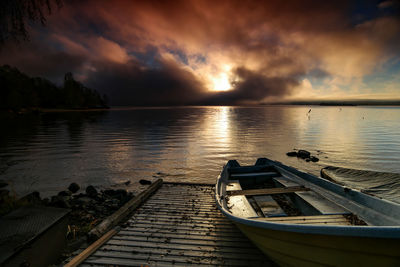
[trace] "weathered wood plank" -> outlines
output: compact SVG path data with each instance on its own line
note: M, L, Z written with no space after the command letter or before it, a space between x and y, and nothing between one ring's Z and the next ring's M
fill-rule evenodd
M143 220L141 220L141 218L132 217L132 221L131 219L130 222L137 223L137 222L158 223L169 225L171 224L176 225L184 225L189 226L195 228L196 226L211 227L215 226L216 225L212 222L198 221L190 222L192 221L182 220L179 218L173 218L169 219L165 218L159 218L153 217ZM227 222L225 223L218 223L218 227L223 228L228 228L235 227L232 222Z
M344 216L340 215L333 215L331 216L325 215L321 216L301 216L283 217L267 218L263 218L260 220L267 221L278 223L300 224L306 224L327 225L351 225L351 224Z
M240 184L239 181L240 180L232 180L228 183L227 183L226 187L226 191L240 190L242 189Z
M142 206L141 207L141 208L146 209L163 209L167 210L171 209L176 210L182 209L183 210L191 210L209 212L213 212L218 211L218 209L215 205L215 207L200 207L196 205L173 205L153 204L147 203Z
M292 193L302 191L309 191L310 189L308 188L296 186L296 187L275 188L255 189L232 191L230 191L226 193L231 196L246 195L252 196L257 195L264 195L277 194L281 194Z
M191 208L174 208L168 208L148 207L141 207L137 212L136 214L175 214L184 213L188 215L194 215L203 216L207 217L212 216L215 218L222 218L228 220L221 214L217 214L216 215L214 211L208 209L204 210L195 209Z
M215 258L228 259L237 259L242 260L247 258L247 254L228 252L223 252L219 251L215 252L205 251L187 250L173 249L157 248L153 248L149 249L149 247L120 246L114 245L106 245L101 248L101 250L106 251L116 251L129 252L133 254L142 254L144 255L159 254L163 255L169 253L170 255L174 255L183 257L187 256ZM265 258L261 255L251 255L252 260L262 260Z
M259 251L254 247L228 247L213 245L215 246L200 245L184 243L183 242L179 244L175 243L163 243L153 242L145 240L141 241L131 240L124 240L112 239L107 242L107 244L126 246L142 247L155 248L176 249L198 251L215 252L238 253L250 255L260 255Z
M186 255L184 258L180 255L174 255L168 252L164 254L151 254L152 260L159 262L183 263L190 264L207 265L216 266L224 264L231 266L242 266L247 265L250 263L252 264L261 263L260 260L253 260L249 261L249 259L235 259L235 260L224 258L215 257L199 256L194 256ZM141 260L147 260L149 257L149 255L144 254L135 254L127 252L121 251L111 251L113 252L105 251L97 251L94 255L101 259L101 257L110 257L114 258L118 260L122 259Z
M238 229L235 227L221 227L215 226L213 227L197 225L188 225L190 226L180 225L171 224L157 223L157 222L150 224L147 222L139 222L129 221L130 228L131 227L147 227L151 224L152 228L163 229L168 229L172 231L172 233L175 229L177 231L183 230L204 231L220 233L225 233L229 234L234 233L238 233Z
M134 218L146 220L156 218L162 218L175 220L180 219L184 221L193 221L200 220L204 222L213 223L213 222L218 223L226 223L231 224L231 222L230 222L224 218L216 218L209 216L204 216L190 215L183 213L171 214L151 213L147 213L145 214L135 214Z
M265 165L263 166L246 166L230 167L228 170L229 173L232 174L246 173L257 172L276 171L274 167Z
M149 200L146 204L150 205L154 204L153 205L171 206L184 207L189 207L193 206L201 208L216 208L216 205L214 204L203 204L200 202L195 203L187 202L174 201L164 202L166 201Z
M176 236L177 238L196 237L206 238L210 237L215 238L222 240L234 240L238 242L242 241L246 242L249 240L242 235L242 234L238 232L234 234L227 234L219 232L209 231L198 231L178 230L174 231L161 229L133 227L129 227L120 232L126 233L128 235L137 235L141 236L148 235L159 234L165 235L168 237Z
M236 242L245 240L242 238L229 237L229 238L225 237L225 238L220 236L216 237L216 236L209 235L208 236L206 232L203 232L203 235L198 235L189 233L185 234L181 234L168 232L149 232L145 233L136 231L130 231L128 228L127 230L123 230L118 234L126 236L142 237L163 238L172 238L188 240L200 240L213 241L217 241Z
M276 177L280 175L279 173L275 172L259 172L253 173L249 172L251 173L243 173L231 174L231 178L243 178L260 177Z
M312 220L329 219L333 219L344 218L344 216L342 215L316 215L312 216L298 216L282 217L278 217L264 218L270 221L277 221L290 220L294 218L295 219L308 220Z
M260 208L265 217L272 217L287 216L285 212L283 210L278 204L271 196L265 195L259 195L257 196L253 196L253 197L257 204Z

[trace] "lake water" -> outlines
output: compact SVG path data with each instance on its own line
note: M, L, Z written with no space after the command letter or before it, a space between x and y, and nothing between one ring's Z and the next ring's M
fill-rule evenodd
M26 116L2 121L0 145L0 179L10 183L10 188L20 195L36 190L46 196L64 189L73 181L84 187L89 184L105 187L130 180L133 185L140 179L150 179L161 177L168 181L202 182L214 183L223 165L230 159L236 159L242 164L253 164L258 157L267 157L319 176L320 169L328 165L376 171L400 173L400 107L394 107L266 106L262 107L192 107L170 108L135 108L117 109L101 112L67 112L48 113L38 116ZM287 157L285 153L294 149L307 149L321 160L316 163L308 163L300 159ZM391 191L392 199L399 199L399 181L381 186L386 191ZM358 187L369 188L368 182L362 181Z

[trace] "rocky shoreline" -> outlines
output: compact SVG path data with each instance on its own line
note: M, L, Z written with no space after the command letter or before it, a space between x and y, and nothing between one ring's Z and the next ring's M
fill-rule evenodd
M20 207L33 205L38 206L46 206L69 209L70 211L67 216L68 223L68 227L66 235L67 245L60 261L66 258L70 257L71 253L83 245L88 242L88 233L105 219L121 208L126 203L136 195L124 189L107 189L99 190L91 185L87 186L84 191L77 183L71 183L68 188L49 198L42 199L39 192L33 192L19 199L15 199L7 189L1 189L1 203L0 208L1 212L0 217ZM153 182L146 180L139 180L140 185L148 185ZM131 185L129 181L125 182L126 186Z

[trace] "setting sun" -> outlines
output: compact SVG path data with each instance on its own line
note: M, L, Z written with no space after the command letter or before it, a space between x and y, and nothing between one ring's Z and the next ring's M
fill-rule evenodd
M211 88L213 91L227 91L231 90L231 83L229 82L229 78L227 73L223 73L218 76L211 79L212 83Z

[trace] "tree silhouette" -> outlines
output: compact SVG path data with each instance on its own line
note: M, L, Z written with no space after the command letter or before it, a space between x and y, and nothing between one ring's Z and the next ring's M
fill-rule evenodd
M4 44L6 40L13 40L17 41L21 40L29 40L29 35L26 27L27 21L35 22L39 21L44 26L46 21L46 16L51 14L53 6L62 7L62 0L0 0L0 45Z
M6 65L0 68L0 97L0 109L7 110L13 110L17 112L23 109L44 108L66 108L70 109L93 108L107 108L107 96L101 97L97 91L86 87L81 83L74 79L72 73L66 73L63 87L58 87L46 79L38 77L32 78L15 68Z

